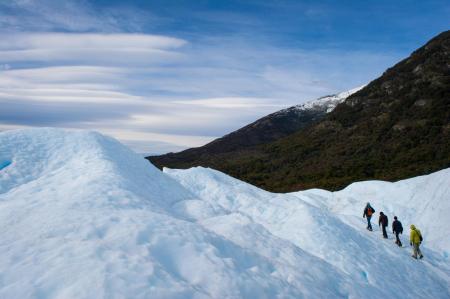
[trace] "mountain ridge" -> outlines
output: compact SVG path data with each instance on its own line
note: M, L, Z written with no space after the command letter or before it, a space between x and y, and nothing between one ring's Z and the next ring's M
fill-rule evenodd
M227 134L203 146L189 149L176 153L169 153L164 155L147 157L152 163L161 168L168 163L176 163L180 162L189 167L191 162L194 162L199 156L209 160L218 155L229 155L238 154L242 150L247 150L252 147L273 142L291 134L321 119L349 96L363 87L363 86L332 95L324 96L314 100L277 111L261 118L237 130Z
M430 173L450 166L450 31L444 31L415 51L408 57L389 68L379 77L360 90L350 96L319 121L313 122L291 134L275 141L239 151L237 155L219 155L213 158L199 156L187 161L166 160L151 159L158 167L183 168L199 165L214 168L270 191L283 192L312 188L339 189L353 181L376 179L391 181Z

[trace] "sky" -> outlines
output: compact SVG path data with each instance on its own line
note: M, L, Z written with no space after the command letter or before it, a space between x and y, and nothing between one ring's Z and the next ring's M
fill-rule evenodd
M0 0L0 131L31 127L54 127L95 130L113 136L141 154L159 154L203 145L277 110L363 85L380 76L384 70L405 57L439 33L450 29L450 5L448 1L393 1L389 0L345 1L285 1L281 0L217 1L196 0L188 1L143 1L86 0L70 1Z

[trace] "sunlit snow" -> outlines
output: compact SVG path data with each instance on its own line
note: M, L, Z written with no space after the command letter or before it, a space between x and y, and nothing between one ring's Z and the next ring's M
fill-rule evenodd
M113 139L94 132L47 129L31 129L0 133L0 229L0 298L450 298L450 238L448 233L450 202L450 169L395 183L373 181L356 183L339 192L311 190L287 194L270 193L211 169L199 168L160 171L144 159ZM384 211L391 221L395 213L406 229L402 237L405 248L396 247L392 233L384 240L373 218L374 232L367 231L362 217L364 205L369 200L377 212ZM423 252L426 258L418 261L411 258L408 238L409 226L413 222L424 234Z

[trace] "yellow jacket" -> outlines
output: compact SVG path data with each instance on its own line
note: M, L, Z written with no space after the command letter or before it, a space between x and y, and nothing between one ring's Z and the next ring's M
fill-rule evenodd
M416 244L420 244L421 241L420 240L421 232L413 225L411 225L410 240L411 243Z

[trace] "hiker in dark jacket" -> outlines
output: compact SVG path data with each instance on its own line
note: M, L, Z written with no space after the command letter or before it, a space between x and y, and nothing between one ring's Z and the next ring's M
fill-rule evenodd
M380 212L379 221L379 226L381 225L383 233L383 237L386 238L388 238L386 230L386 228L388 225L388 217L382 212Z
M363 217L363 218L367 218L367 222L368 224L367 229L371 231L372 231L371 220L371 216L372 218L373 213L375 213L375 211L371 206L369 202L367 202L367 204L364 210Z
M403 229L402 225L400 221L398 221L397 216L394 216L394 220L392 224L392 229L393 235L394 233L396 237L396 241L395 243L400 247L402 247L402 244L399 237L399 234L402 234L403 230Z

